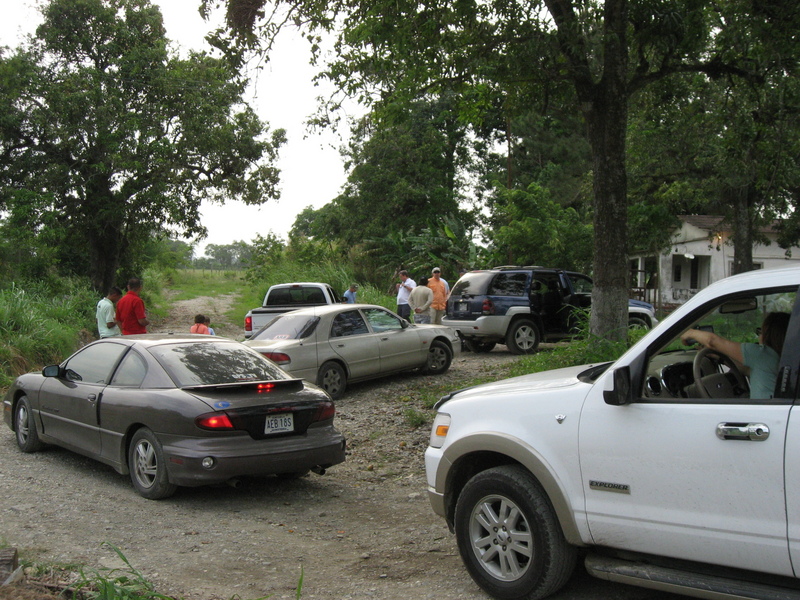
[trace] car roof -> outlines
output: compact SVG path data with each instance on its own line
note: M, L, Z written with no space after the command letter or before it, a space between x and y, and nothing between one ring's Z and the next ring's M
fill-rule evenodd
M339 303L335 304L301 308L283 314L288 315L295 315L320 316L338 312L362 308L374 308L388 310L384 307L379 305L358 303L354 304L350 303Z
M227 338L216 336L210 336L206 334L181 333L157 333L120 336L105 338L100 341L107 342L125 343L126 345L153 346L174 343L196 342L203 343L220 342L227 343L235 341Z

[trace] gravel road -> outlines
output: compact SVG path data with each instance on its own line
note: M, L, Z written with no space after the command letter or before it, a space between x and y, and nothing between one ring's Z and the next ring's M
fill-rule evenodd
M463 354L445 375L435 377L411 373L353 386L337 405L337 426L348 439L348 459L322 476L312 474L293 482L272 478L244 480L237 486L184 489L165 501L149 501L136 495L128 478L101 464L54 447L33 455L18 452L12 432L4 428L0 436L0 542L19 548L22 559L103 567L121 567L121 561L104 543L114 544L161 593L193 599L294 598L302 574L302 599L467 600L488 598L471 580L460 562L455 542L443 521L432 513L426 494L423 458L429 428L412 429L404 415L415 389L447 382L455 390L462 381L483 372L494 372L514 359L503 347L488 354ZM580 568L568 587L553 598L563 600L583 600L602 598L654 600L678 597L610 584L588 577ZM188 329L195 312L207 312L222 317L225 300L213 299L213 311L197 300L183 302L179 319L154 325L153 331ZM238 325L215 323L220 333L238 337Z

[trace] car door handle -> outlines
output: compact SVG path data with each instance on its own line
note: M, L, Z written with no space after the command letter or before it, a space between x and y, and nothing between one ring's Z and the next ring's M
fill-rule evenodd
M769 436L769 429L767 425L762 423L719 423L716 429L716 434L720 439L725 440L765 441Z
M97 398L96 394L89 394L87 398L87 400L91 403L95 403L97 400Z

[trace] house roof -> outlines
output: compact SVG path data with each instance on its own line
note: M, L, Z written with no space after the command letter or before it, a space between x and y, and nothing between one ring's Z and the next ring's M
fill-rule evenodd
M731 224L725 220L725 216L713 215L679 215L678 218L685 223L710 232L730 233L732 230ZM780 220L775 219L771 224L762 226L758 228L758 232L763 234L776 233Z

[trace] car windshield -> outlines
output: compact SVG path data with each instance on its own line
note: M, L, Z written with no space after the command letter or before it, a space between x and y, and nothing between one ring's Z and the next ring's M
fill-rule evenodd
M213 385L256 381L289 379L288 375L256 352L237 342L192 342L156 346L149 348L150 352L166 370L178 387L198 385Z
M456 283L451 293L452 296L465 295L481 295L486 294L487 289L495 273L487 272L471 272L463 275Z
M256 340L285 340L304 339L313 333L319 321L319 317L307 315L295 315L290 313L279 317L275 319L254 335L251 339Z

